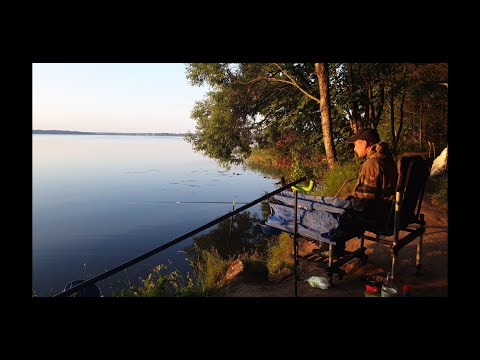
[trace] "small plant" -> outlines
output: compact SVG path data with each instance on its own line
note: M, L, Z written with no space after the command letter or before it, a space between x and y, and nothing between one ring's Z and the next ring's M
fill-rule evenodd
M442 207L448 206L448 177L435 176L429 178L427 182L426 188L426 192L430 194L432 198L432 202L436 205Z
M199 283L200 288L206 293L208 293L216 288L217 282L225 275L232 260L233 259L223 259L215 248L211 248L211 250L200 250L200 251L196 259L191 262L194 272L196 278Z
M268 249L266 262L269 273L273 274L279 271L293 263L293 259L289 255L293 253L293 243L289 235L285 233L281 233L280 235L273 237Z
M306 183L308 183L308 180L314 178L314 173L312 168L308 166L307 166L301 161L300 156L296 155L295 154L294 159L294 160L291 167L291 178L294 180L298 179L305 176L307 179Z
M141 279L142 285L138 287L132 286L126 289L122 289L119 296L124 297L160 297L197 296L202 295L202 291L200 291L188 273L187 274L186 279L176 270L172 271L169 273L166 272L167 266L161 264L154 267L151 273L147 277L146 279Z

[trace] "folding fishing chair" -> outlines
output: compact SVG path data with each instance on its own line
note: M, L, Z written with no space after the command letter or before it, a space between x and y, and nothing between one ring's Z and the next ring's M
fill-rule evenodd
M328 265L323 261L328 260L312 253L302 256L303 259L310 261L327 270L327 274L331 282L334 273L341 281L346 271L339 268L356 257L361 264L365 264L369 257L365 254L366 248L364 244L365 240L377 242L390 247L392 259L391 273L392 279L395 275L395 264L400 250L418 237L416 256L416 263L417 275L420 274L422 243L425 226L424 214L420 213L426 181L429 175L429 162L418 155L401 157L397 163L398 174L395 201L392 201L391 209L386 223L380 227L373 222L365 226L365 231L348 238L352 239L356 237L360 238L360 246L354 251L345 251L345 255L334 261L332 255L335 242L320 240L329 244L329 250ZM372 233L376 236L367 235L367 232ZM401 232L409 233L401 236Z
M340 267L357 257L360 264L365 262L369 259L365 253L366 249L364 245L365 239L389 246L391 250L392 261L391 276L395 277L395 262L400 250L418 237L416 256L416 264L417 274L420 274L422 243L425 226L424 214L420 213L426 181L429 175L429 164L419 155L413 156L403 156L397 162L398 176L395 199L392 203L387 222L379 227L376 223L365 224L364 229L348 235L348 240L356 237L360 239L360 245L355 251L345 251L345 255L334 261L333 256L333 248L336 244L335 240L330 240L305 231L299 233L297 221L298 195L298 190L307 190L300 187L295 187L292 211L293 224L277 223L272 219L265 224L290 233L294 240L295 290L295 297L297 294L297 277L298 257L313 262L318 266L326 269L327 274L331 282L334 273L341 281L346 272ZM310 241L317 241L329 244L329 254L328 259L312 252L299 257L298 250L298 238L304 238ZM401 232L408 232L406 236L401 236ZM373 233L375 237L366 234L368 232ZM302 200L306 199L305 195Z
M365 239L386 245L390 248L392 259L391 272L391 276L395 278L395 266L399 251L411 242L418 238L416 253L416 275L420 274L423 235L425 231L425 225L424 214L421 213L421 208L425 187L429 174L429 161L424 160L420 155L413 156L404 156L399 159L397 164L398 176L395 200L393 203L389 218L383 229L368 229L366 230L376 235L374 237L364 233L360 238L360 248L365 250L364 243ZM365 255L359 262L365 262L369 257ZM401 232L409 233L401 237ZM390 240L386 237L392 237Z

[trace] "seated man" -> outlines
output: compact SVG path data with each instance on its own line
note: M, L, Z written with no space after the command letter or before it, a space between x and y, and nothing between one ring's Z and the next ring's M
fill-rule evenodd
M387 222L395 192L397 180L397 168L387 143L381 141L378 133L375 129L364 128L359 130L352 136L345 140L349 143L354 143L354 151L360 158L367 157L359 169L358 181L353 193L346 198L351 201L352 208L347 217L337 232L335 240L337 244L333 249L333 256L337 258L344 255L346 240L359 236L367 229L371 230L382 229ZM328 252L323 254L328 255Z

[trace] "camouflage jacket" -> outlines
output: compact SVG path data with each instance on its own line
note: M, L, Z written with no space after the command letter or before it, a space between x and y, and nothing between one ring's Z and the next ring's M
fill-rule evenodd
M397 168L387 143L381 142L372 146L366 155L366 159L359 169L358 180L357 184L351 196L347 197L351 200L353 211L361 213L361 218L369 222L372 222L381 227L385 225L388 217L395 194L397 179Z

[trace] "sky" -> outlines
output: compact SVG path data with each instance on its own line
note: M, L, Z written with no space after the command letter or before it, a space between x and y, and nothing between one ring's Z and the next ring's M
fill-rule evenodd
M202 100L209 88L189 85L185 72L185 63L139 63L135 64L125 63L32 63L32 130L59 130L109 132L166 132L177 133L194 132L196 123L190 117L195 101Z

